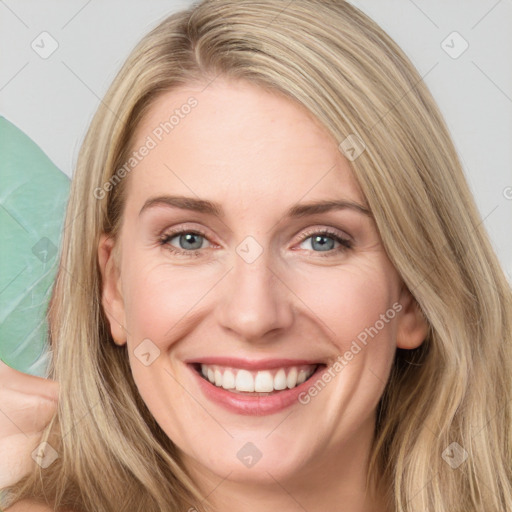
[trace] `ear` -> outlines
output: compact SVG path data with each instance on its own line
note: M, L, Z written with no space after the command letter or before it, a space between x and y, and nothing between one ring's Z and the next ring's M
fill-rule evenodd
M102 278L102 305L110 325L111 333L115 343L120 346L126 344L126 333L124 328L125 322L125 316L124 303L121 290L121 281L118 261L116 261L115 242L113 238L105 234L101 234L98 248L98 260Z
M417 302L404 283L402 286L399 303L403 306L398 320L397 335L397 347L403 349L413 349L419 347L427 337L429 330L429 324Z

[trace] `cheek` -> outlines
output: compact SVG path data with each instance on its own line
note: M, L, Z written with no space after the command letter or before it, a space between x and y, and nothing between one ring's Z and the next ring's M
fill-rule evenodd
M324 334L331 340L336 360L332 364L332 382L331 386L333 401L328 407L335 417L340 411L339 400L348 402L354 396L358 396L359 414L366 414L375 404L382 392L392 364L396 348L396 323L401 305L397 303L398 294L393 272L386 272L383 263L377 260L365 265L352 265L337 269L329 268L319 270L313 276L299 280L293 288L301 299L314 314L317 324L322 325ZM317 401L318 407L323 401Z
M342 441L348 432L357 432L363 419L370 417L382 395L393 361L396 348L396 324L401 305L396 302L398 295L393 273L384 271L384 267L376 261L374 265L362 266L347 266L336 271L330 268L297 282L294 291L314 314L317 324L323 326L323 331L331 340L334 354L329 373L322 382L313 382L307 393L301 397L301 403L306 406L311 418L323 418L324 423L332 429L328 436L333 445Z
M166 350L171 343L179 337L182 329L201 308L201 301L216 282L216 277L206 269L182 265L172 265L167 263L148 261L142 256L138 258L134 257L124 270L123 283L126 283L123 289L125 300L126 326L133 343L149 337L161 350Z
M125 299L126 325L128 333L128 345L131 369L137 387L142 398L157 421L173 440L183 442L186 437L186 427L195 421L192 415L194 409L190 407L190 395L184 392L172 361L167 356L181 340L185 340L195 316L200 310L201 300L218 279L196 268L151 261L142 256L138 257L134 254L123 270L123 292ZM149 352L150 364L146 366L140 357L142 352Z
M376 261L372 264L331 268L318 268L315 272L305 273L293 283L293 290L311 313L324 327L326 332L340 350L344 349L348 340L356 339L361 334L360 338L364 338L364 333L376 324L378 331L389 332L397 313L392 307L398 296L391 275L385 272L381 263ZM381 315L385 317L383 322Z

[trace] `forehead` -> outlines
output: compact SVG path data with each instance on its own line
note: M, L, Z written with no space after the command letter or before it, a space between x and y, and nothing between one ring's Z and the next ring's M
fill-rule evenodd
M127 198L141 203L150 195L181 194L219 201L225 204L228 211L230 206L241 207L258 204L265 209L301 200L328 199L350 199L364 204L364 200L348 162L338 149L337 143L331 135L305 108L277 92L271 92L251 83L217 78L212 84L182 87L163 94L154 102L136 131L132 150L144 154L131 172Z

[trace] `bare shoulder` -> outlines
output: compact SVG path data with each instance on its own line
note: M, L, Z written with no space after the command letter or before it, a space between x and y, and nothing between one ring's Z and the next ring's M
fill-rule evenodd
M5 512L54 512L52 508L44 504L30 500L23 500L14 504L13 506L8 508Z

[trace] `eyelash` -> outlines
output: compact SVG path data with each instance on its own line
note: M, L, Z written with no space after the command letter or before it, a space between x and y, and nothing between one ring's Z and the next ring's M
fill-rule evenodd
M339 247L327 251L311 251L314 252L319 252L318 257L328 257L342 253L353 248L353 245L351 241L342 237L335 232L326 228L327 229L313 230L305 232L299 243L300 244L314 235L321 236L327 236L332 238L336 241L340 243ZM202 249L192 250L188 251L179 249L169 244L169 241L176 237L177 235L188 234L198 235L208 239L207 235L199 229L188 229L183 230L178 230L165 233L158 239L161 246L167 246L167 248L170 252L179 256L190 257L196 257L201 255ZM322 254L324 252L327 254Z

